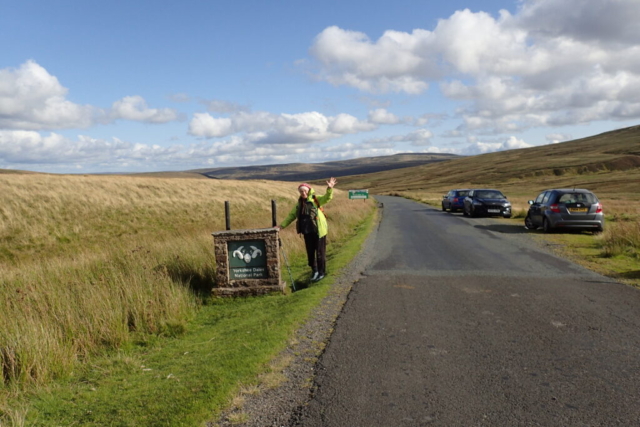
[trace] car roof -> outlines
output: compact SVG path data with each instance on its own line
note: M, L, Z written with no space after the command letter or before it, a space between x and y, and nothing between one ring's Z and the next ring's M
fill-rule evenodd
M561 189L548 189L543 191L555 191L565 193L573 192L580 193L592 193L591 191L586 189L568 188L565 188Z

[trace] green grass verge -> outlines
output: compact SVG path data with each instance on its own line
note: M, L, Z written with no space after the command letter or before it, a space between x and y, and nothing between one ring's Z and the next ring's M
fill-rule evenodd
M588 232L577 232L544 234L541 230L533 231L536 238L552 244L551 249L555 253L602 275L607 276L626 284L640 288L640 261L635 257L626 255L606 256L603 250L598 236L595 236Z
M352 235L339 242L331 242L328 249L327 267L330 274L319 284L308 285L308 268L301 257L290 259L292 272L297 283L307 287L292 294L238 299L213 299L203 306L184 334L177 338L155 337L142 338L130 347L100 358L80 367L71 380L51 385L48 389L17 394L14 401L5 403L5 407L21 408L3 417L14 424L53 426L64 425L111 426L194 426L213 419L229 404L232 397L241 387L257 383L259 374L269 371L269 362L284 349L293 333L309 316L313 310L327 294L339 271L347 265L358 252L375 223L375 209L371 215L354 229ZM288 273L284 272L283 279L288 279Z

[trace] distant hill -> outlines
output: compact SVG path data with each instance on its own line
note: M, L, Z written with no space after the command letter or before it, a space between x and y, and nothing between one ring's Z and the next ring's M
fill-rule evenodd
M633 126L567 142L492 153L455 159L445 162L357 176L342 177L341 186L349 186L353 188L367 188L379 193L421 190L436 190L441 191L448 188L458 188L500 185L524 181L532 183L538 182L541 188L552 185L584 186L592 189L601 188L608 191L628 192L629 197L637 198L640 191L640 126Z
M169 171L165 172L147 172L137 173L121 174L133 177L140 177L147 178L151 177L160 178L171 178L202 179L207 179L207 177L202 175L203 174L192 172Z
M197 169L184 172L199 173L210 178L243 180L248 179L258 179L288 181L307 181L325 179L331 176L340 177L347 175L365 174L403 168L412 167L459 158L460 156L449 154L421 153L408 153L388 156L371 157L321 163L299 163L253 166L217 168L211 169Z
M21 170L7 169L0 169L0 174L33 174L38 172L25 171Z

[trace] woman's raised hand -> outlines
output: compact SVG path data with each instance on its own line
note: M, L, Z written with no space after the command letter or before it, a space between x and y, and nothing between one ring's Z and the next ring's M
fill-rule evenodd
M330 188L332 188L337 184L337 180L333 177L331 177L327 182L327 186Z

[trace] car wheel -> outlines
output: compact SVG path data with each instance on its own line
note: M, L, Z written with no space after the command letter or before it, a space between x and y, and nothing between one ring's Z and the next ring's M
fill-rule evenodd
M464 216L468 216L469 215L465 206L463 209L463 214Z
M469 215L470 217L475 218L477 215L474 209L473 208L472 206L469 211Z
M593 232L594 235L600 234L604 231L604 227L599 227L594 231Z
M532 230L536 229L529 215L527 215L524 222L525 222L525 227L530 230Z
M446 209L444 205L444 203L442 203L442 211L446 211Z
M553 230L549 222L545 217L543 220L543 229L545 233L551 233Z

